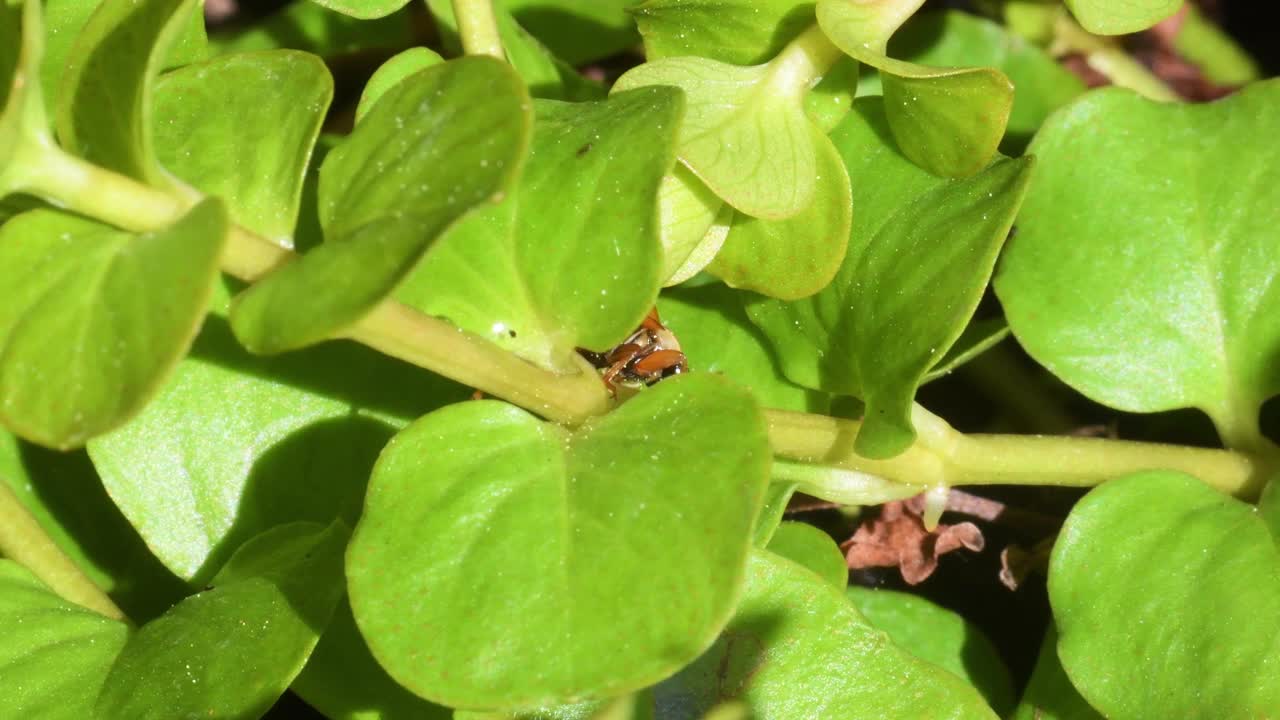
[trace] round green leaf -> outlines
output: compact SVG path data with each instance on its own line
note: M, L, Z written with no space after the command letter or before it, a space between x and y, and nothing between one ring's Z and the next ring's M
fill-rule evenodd
M843 554L830 536L818 528L803 522L786 521L778 525L767 545L768 551L808 568L835 588L843 590L848 583L848 568Z
M369 79L361 95L355 114L355 122L359 123L373 106L389 89L420 70L444 62L438 53L423 47L414 47L403 51L384 62Z
M982 632L959 615L918 596L900 592L852 586L846 589L847 597L871 624L887 633L896 645L914 656L944 669L976 687L994 710L1003 718L1013 708L1015 699L1013 682L996 648Z
M1194 478L1167 470L1130 475L1097 487L1078 503L1062 528L1050 561L1049 594L1059 632L1058 655L1075 685L1088 702L1109 718L1194 717L1266 717L1280 707L1280 676L1264 671L1280 661L1275 639L1280 630L1280 550L1253 507L1210 488Z
M790 87L770 64L744 68L696 56L655 60L633 68L616 81L613 92L651 85L672 85L685 91L687 107L676 150L681 160L723 200L748 216L780 220L797 215L812 204L816 185L817 151L811 124L803 108L804 87Z
M401 684L434 701L465 708L535 707L618 694L650 685L698 656L724 625L737 599L753 525L767 480L769 456L763 420L751 396L720 379L704 374L669 379L573 433L494 400L464 403L429 414L396 437L380 457L347 559L349 590L355 617L376 658Z
M4 678L3 690L0 694L0 716L8 718L65 718L69 720L92 717L94 702L114 660L125 644L129 632L126 625L62 600L24 568L10 560L0 559L0 658L0 677Z
M322 6L342 14L362 19L373 19L383 17L396 11L406 4L409 0L311 0Z
M849 178L836 147L816 125L810 124L810 130L816 152L816 188L810 205L795 216L781 220L760 219L736 213L723 245L707 270L731 286L786 300L794 300L812 295L828 285L838 270L847 250L853 213Z
M367 478L380 449L398 429L426 409L465 398L469 390L353 343L331 343L276 357L251 356L233 337L224 315L229 294L220 287L214 308L191 350L161 394L126 426L89 443L90 454L112 498L161 561L178 576L202 584L241 543L275 525L295 521L329 523L338 515L355 524Z
M656 703L678 717L695 717L725 698L745 701L755 717L777 720L811 720L815 718L840 718L844 720L917 720L921 718L996 718L974 688L952 674L900 650L885 633L874 628L839 591L802 566L766 551L752 553L744 594L735 615L716 644L696 662L655 689Z
M186 599L159 618L146 625L130 638L107 677L93 717L105 720L168 720L175 717L259 718L287 688L310 654L342 593L341 566L346 531L339 523L328 528L301 522L276 528L244 544L213 583L214 587Z
M483 336L540 366L568 371L578 366L577 346L604 352L631 334L651 307L660 287L657 200L661 178L672 167L674 135L683 106L678 92L665 88L646 88L588 104L535 100L536 123L529 160L518 185L504 203L469 216L449 230L396 295L399 300Z
M948 11L923 13L915 16L891 39L890 48L895 54L910 62L937 67L961 67L984 66L993 67L1005 73L1016 89L1009 117L1005 142L1014 146L1007 151L1020 151L1053 110L1064 105L1086 90L1084 83L1041 48L997 23L965 12Z
M180 36L198 5L194 0L107 0L94 12L80 32L67 59L55 115L58 136L63 146L93 163L151 185L168 184L153 150L151 84L163 66L163 57Z
M1120 88L1091 93L1052 117L1030 148L1040 160L1019 221L1018 236L1006 253L994 283L1014 334L1033 357L1067 383L1094 400L1129 412L1151 412L1195 406L1210 414L1229 445L1257 443L1257 417L1263 401L1280 391L1280 296L1274 279L1280 268L1276 229L1280 221L1280 148L1269 139L1280 134L1280 80L1254 85L1220 102L1205 105L1157 104Z
M1111 0L1065 0L1067 6L1085 29L1093 33L1103 35L1116 35L1137 32L1148 28L1175 13L1183 5L1183 0L1126 0L1122 3Z
M888 457L906 448L915 438L910 416L915 391L963 332L978 303L1026 187L1029 159L1000 160L981 173L959 181L930 175L903 156L886 137L887 120L878 98L856 101L854 111L832 135L853 183L854 218L849 250L833 282L805 301L786 302L761 298L748 301L748 314L771 342L789 379L803 386L861 398L867 404L866 419L857 437L857 452L874 457Z
M260 280L238 298L231 317L236 336L252 351L264 353L280 352L326 340L345 331L396 289L444 230L474 207L499 199L514 179L522 163L529 132L529 100L519 80L506 64L489 57L467 57L428 67L389 89L345 142L329 153L320 173L319 209L326 242Z
M227 235L227 215L221 203L212 199L197 206L169 229L138 236L56 211L34 210L13 219L0 228L0 266L22 270L0 274L0 344L0 420L27 439L55 448L70 448L125 422L147 403L186 352L202 321L218 272L219 256ZM56 374L49 359L59 358Z
M895 0L867 3L854 0L819 0L816 11L819 24L830 40L849 56L880 70L890 131L905 155L932 173L949 177L965 177L980 171L993 160L1013 105L1013 86L1004 74L993 68L935 68L889 58L885 49L890 36L922 4L922 0Z
M311 153L333 93L333 82L323 62L312 54L286 50L227 55L163 75L156 83L154 94L155 143L159 160L166 169L204 193L224 200L234 223L282 243L289 243L296 223L303 182Z

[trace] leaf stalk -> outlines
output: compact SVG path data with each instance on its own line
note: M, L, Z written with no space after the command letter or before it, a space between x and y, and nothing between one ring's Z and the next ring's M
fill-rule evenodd
M492 0L451 0L463 49L467 55L488 55L499 60L506 60L498 28Z
M0 554L21 564L61 597L112 619L128 622L126 616L104 591L87 576L80 568L55 542L22 503L5 480L0 478Z

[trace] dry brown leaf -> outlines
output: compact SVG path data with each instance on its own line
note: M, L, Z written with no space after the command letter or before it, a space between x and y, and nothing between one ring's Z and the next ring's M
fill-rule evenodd
M883 506L879 516L863 523L851 538L841 545L846 554L847 566L852 569L872 567L898 567L905 581L913 585L924 581L935 571L940 555L963 548L979 552L984 546L984 539L980 529L974 523L966 522L953 525L941 524L932 532L926 530L921 519L923 496L904 501L889 502Z

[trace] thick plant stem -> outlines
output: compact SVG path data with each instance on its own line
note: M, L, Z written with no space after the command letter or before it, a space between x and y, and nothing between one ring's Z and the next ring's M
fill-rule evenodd
M784 458L821 464L876 476L895 482L915 486L1012 484L1091 487L1106 480L1136 471L1164 469L1187 473L1224 492L1245 498L1256 497L1265 483L1268 470L1264 463L1248 455L1231 451L1118 440L1064 436L966 435L956 432L939 419L920 410L914 418L920 437L906 452L884 461L859 457L852 449L859 422L783 411L768 411L770 437L774 452Z
M74 561L61 550L21 502L4 479L0 479L0 554L24 566L62 598L116 620L127 621L126 617L106 593L84 574Z
M1184 471L1223 491L1244 497L1257 496L1269 470L1264 458L1228 451L1100 439L1054 436L962 435L938 418L918 408L912 418L920 437L904 453L886 460L865 459L852 451L859 423L831 417L773 410L767 412L771 444L778 457L861 474L809 478L842 493L856 487L859 493L897 495L900 490L877 481L920 488L975 484L1091 486L1113 477L1148 468ZM531 365L483 339L388 299L345 335L368 346L565 423L578 424L610 408L608 394L594 371L584 365L577 374L558 375ZM76 211L136 231L153 231L173 223L196 201L153 189L52 148L40 159L41 170L27 180L27 190ZM295 257L290 250L237 226L233 231L222 264L224 270L250 283Z
M498 29L492 0L451 0L463 49L467 55L488 55L501 60L505 59L504 52Z
M392 300L385 300L345 334L347 338L539 413L550 419L573 425L606 411L610 404L608 393L594 369L581 362L578 373L559 375L526 362L484 339ZM186 199L146 186L52 148L31 166L40 170L27 179L27 190L75 211L135 232L150 232L169 226L200 199L198 194ZM241 227L233 226L221 263L224 272L250 283L297 257L292 251Z

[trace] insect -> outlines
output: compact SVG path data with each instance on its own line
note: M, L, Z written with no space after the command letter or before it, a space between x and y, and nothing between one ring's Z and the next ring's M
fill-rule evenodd
M688 371L688 363L674 334L661 323L655 307L635 331L619 345L603 353L579 349L580 353L595 366L604 370L602 377L611 394L617 395L617 385L640 383L651 385L665 378Z

